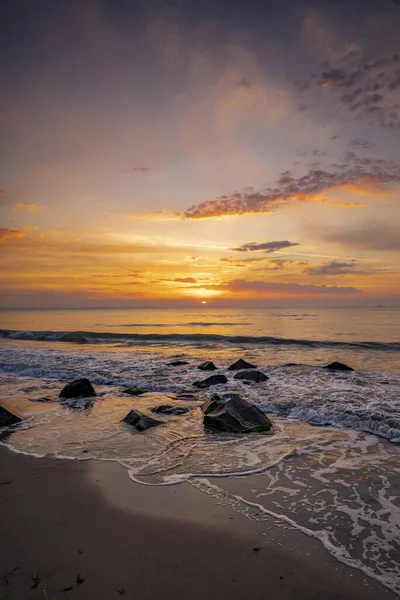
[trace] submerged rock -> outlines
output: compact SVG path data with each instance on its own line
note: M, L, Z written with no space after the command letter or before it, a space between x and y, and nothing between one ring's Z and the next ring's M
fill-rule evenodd
M61 398L61 404L69 408L79 410L86 410L90 409L93 405L94 401L93 397L80 397L76 398Z
M331 370L344 371L354 371L354 369L343 363L335 361L323 367L323 368Z
M238 395L234 395L232 398L223 403L214 410L204 415L203 421L205 426L215 430L238 433L267 432L271 429L271 422L267 416L255 405L245 400Z
M244 380L257 382L261 382L265 381L269 379L265 374L259 371L242 371L236 374L235 373L234 379L240 380Z
M152 412L162 414L180 416L178 415L186 414L189 410L188 408L182 407L175 407L168 405L162 405L151 409Z
M253 365L249 363L242 359L240 359L228 367L228 370L235 370L252 369L256 368L256 365Z
M140 389L142 388L133 387L131 388L125 388L121 391L124 393L133 396L138 396L146 393L146 390Z
M96 396L96 393L90 381L86 378L82 378L73 381L67 384L62 390L59 395L60 398L75 398L92 396Z
M189 362L182 360L176 360L169 363L172 366L179 366L188 365L189 363Z
M127 423L127 424L132 426L139 432L141 432L156 426L163 424L163 422L141 414L133 410L131 410L122 421Z
M200 388L206 388L214 385L223 384L227 383L227 377L223 375L212 375L206 379L201 381L194 382L193 385Z
M212 361L206 361L204 362L198 366L198 369L205 371L212 371L218 369Z
M4 407L0 405L0 427L7 427L14 424L21 422L21 419L17 416Z
M220 406L224 403L223 402L218 394L212 394L208 400L202 404L200 408L204 414L207 414L215 410Z

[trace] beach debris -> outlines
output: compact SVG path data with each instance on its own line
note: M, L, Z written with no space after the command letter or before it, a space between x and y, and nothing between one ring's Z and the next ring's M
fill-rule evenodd
M13 480L11 478L10 480L0 481L0 486L10 485L8 484L12 483Z
M192 384L195 386L201 388L206 388L211 386L220 384L224 384L228 382L227 377L223 375L213 375L202 381L197 381Z
M146 393L148 391L141 388L135 387L128 387L130 388L125 388L121 391L124 393L133 396L138 396Z
M125 588L116 588L116 591L121 595L125 595L127 592Z
M31 589L33 589L37 588L41 581L41 577L37 574L31 576L32 582Z
M252 548L253 552L259 552L262 548L262 546L260 545L258 545Z
M182 360L176 360L169 363L172 366L181 366L188 365L189 363L189 362Z
M73 590L73 586L69 586L69 587L62 588L64 589L61 591L66 592Z
M252 369L256 368L256 365L251 364L242 359L240 359L228 367L228 370L235 370Z
M200 408L204 414L207 414L217 409L223 402L218 394L212 394L208 400L202 404Z
M236 374L235 373L234 379L240 380L244 380L257 382L261 382L265 381L269 379L265 374L260 371L254 370L256 371L241 371Z
M323 367L323 368L331 370L344 371L354 371L354 369L343 363L335 361Z
M184 407L175 407L168 405L161 405L159 406L151 409L151 411L155 413L159 413L169 415L173 415L178 416L186 413L190 410L189 409Z
M156 426L163 424L163 422L141 414L133 410L131 410L125 417L122 421L127 423L127 424L132 426L139 432L141 432Z
M16 415L1 405L0 406L0 427L7 427L14 424L21 422L21 418Z
M198 366L198 369L205 371L212 371L218 369L212 361L206 361L204 362Z
M80 378L69 383L63 388L59 395L60 398L72 399L75 398L96 396L96 393L90 381L86 378Z
M271 422L267 416L255 405L235 394L232 398L223 403L214 410L204 415L203 422L205 426L214 429L238 433L259 433L268 432L271 427Z

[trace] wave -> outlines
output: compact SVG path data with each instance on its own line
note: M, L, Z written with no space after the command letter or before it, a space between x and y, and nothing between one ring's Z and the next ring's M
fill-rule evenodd
M256 344L264 346L300 346L312 348L349 348L377 350L396 352L400 351L400 342L383 342L361 341L313 340L289 338L280 338L269 336L228 335L192 333L188 334L172 333L163 334L155 333L144 334L140 333L104 332L82 331L41 331L19 330L9 330L1 329L0 337L12 340L23 340L53 342L86 343L114 343L123 342L127 344L135 344L148 343L159 344L173 342L185 344L190 343L237 344Z

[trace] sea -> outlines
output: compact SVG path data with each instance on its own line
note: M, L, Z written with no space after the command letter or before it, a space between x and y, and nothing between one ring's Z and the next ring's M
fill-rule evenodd
M134 485L159 486L189 484L256 520L272 518L283 527L294 528L321 542L330 553L400 595L400 308L225 309L204 305L194 309L112 309L9 311L0 312L0 389L2 404L19 412L23 423L0 431L0 443L19 453L75 460L115 461L125 468ZM271 433L242 435L205 431L200 406L214 392L223 397L234 392L257 404L273 421ZM166 404L190 409L184 416L159 416L164 424L139 434L121 420L132 408L152 416L151 408ZM97 391L96 398L60 402L59 392L67 382L82 377L88 377ZM228 367L241 357L269 376L263 383L236 381ZM193 384L211 374L197 369L205 360L212 360L229 382L199 391ZM335 360L353 367L352 372L332 371L322 368ZM123 392L126 387L140 387L147 393L133 397ZM174 360L186 363L174 366Z

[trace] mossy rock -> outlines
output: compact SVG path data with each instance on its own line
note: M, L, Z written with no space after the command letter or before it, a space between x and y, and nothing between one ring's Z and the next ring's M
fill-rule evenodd
M121 391L124 393L133 396L139 396L143 394L147 393L147 390L135 387L131 387L133 388L125 388Z

